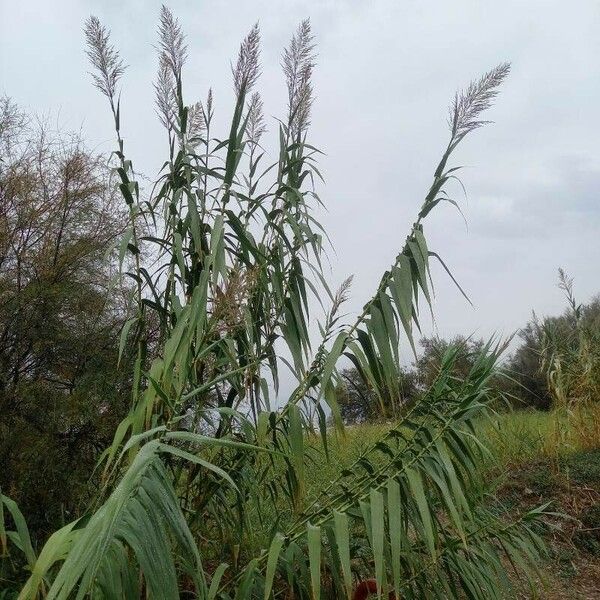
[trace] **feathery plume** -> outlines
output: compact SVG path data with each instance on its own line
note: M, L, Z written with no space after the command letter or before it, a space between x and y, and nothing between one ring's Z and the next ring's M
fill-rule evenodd
M207 122L207 126L209 121L211 121L213 114L213 93L212 88L209 88L209 90L206 105L205 119Z
M563 268L559 268L558 273L559 279L558 288L562 290L566 298L576 322L580 319L582 311L582 304L577 304L573 289L574 279L573 277L569 277Z
M232 70L236 95L239 97L242 92L248 93L252 88L256 82L260 74L260 66L259 62L260 54L260 32L258 23L256 23L241 44L236 65Z
M351 275L342 282L335 295L330 313L334 316L336 312L337 313L340 307L343 303L347 301L350 288L352 284L354 276Z
M478 80L470 83L466 90L456 93L454 100L450 108L449 123L453 137L461 139L468 133L490 122L479 119L480 114L490 107L498 92L498 88L510 71L510 63L504 62L486 73Z
M263 103L259 92L254 92L251 97L248 109L248 120L247 129L250 142L255 145L259 144L260 139L266 131L266 126L264 121L263 108Z
M558 270L559 282L558 287L560 289L568 294L572 294L574 278L573 277L569 277L563 268L559 266Z
M345 279L334 295L332 304L330 309L327 313L323 330L323 340L328 341L335 332L337 323L342 316L338 314L342 305L347 301L350 288L354 277L352 275Z
M288 124L294 138L304 132L310 124L310 111L313 100L313 92L311 79L313 69L315 65L314 42L314 37L311 32L310 20L306 19L301 22L289 45L284 51L282 64L288 89Z
M169 131L171 130L175 121L175 117L177 109L177 102L175 90L175 83L172 71L168 60L165 54L161 53L159 57L159 65L157 79L154 84L156 109L160 120L164 127Z
M159 40L158 48L161 54L161 62L164 61L171 70L175 79L180 79L183 66L187 58L187 47L179 20L174 17L170 9L162 4L160 15L160 21L158 30Z
M92 65L98 73L91 73L96 87L113 102L116 92L117 84L125 69L123 62L118 52L110 42L110 31L104 26L100 22L96 16L91 16L86 20L84 29L87 47L86 53Z
M188 108L188 117L187 134L192 138L199 138L203 137L206 131L206 122L204 108L201 102L197 102Z

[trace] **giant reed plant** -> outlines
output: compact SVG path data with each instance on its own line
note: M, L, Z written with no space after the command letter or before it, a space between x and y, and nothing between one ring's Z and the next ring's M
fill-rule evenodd
M573 280L560 268L558 272L559 280L558 287L563 291L568 307L564 314L557 318L546 318L540 321L535 316L532 324L540 341L539 360L539 370L544 376L555 407L563 408L579 404L587 404L597 401L600 396L600 329L597 316L597 309L593 303L588 307L577 302L573 290Z
M101 461L103 487L86 515L56 532L36 556L16 507L3 498L18 527L9 538L25 551L31 574L19 598L158 598L351 597L357 578L375 577L380 595L393 590L398 598L500 598L510 583L505 567L511 563L518 569L534 565L542 545L530 526L542 513L541 509L505 522L485 509L477 475L483 450L475 435L474 421L486 411L488 387L501 347L488 344L464 381L452 376L456 350L448 351L432 388L411 407L398 406L399 347L419 325L419 304L431 304L430 259L442 259L428 247L423 224L441 202L455 203L446 190L457 171L449 161L460 141L484 123L480 115L489 107L510 67L497 66L456 96L450 111L450 136L420 209L401 249L354 323L345 323L339 314L350 282L333 294L320 271L325 233L315 217L318 150L309 143L314 45L310 21L301 22L282 58L289 105L276 125L279 143L273 162L262 145L266 128L258 86L260 71L260 31L255 25L241 44L233 69L234 110L229 129L222 137L213 130L214 100L210 91L205 102L189 102L184 95L183 72L188 54L180 23L163 6L159 27L156 108L165 130L168 152L157 182L148 196L143 195L121 136L119 87L124 65L101 22L91 17L85 29L96 86L108 99L116 128L115 175L129 212L129 225L120 247L123 270L135 283L139 311L123 330L122 345L136 343L138 354L131 411L118 428ZM309 455L304 436L317 425L327 450L327 414L343 434L335 397L336 366L343 355L351 361L385 406L394 406L395 426L315 498L307 498L305 482ZM316 347L311 342L310 295L329 299ZM288 398L281 395L279 383L282 364L297 382ZM150 323L160 324L160 342L154 357L147 349Z

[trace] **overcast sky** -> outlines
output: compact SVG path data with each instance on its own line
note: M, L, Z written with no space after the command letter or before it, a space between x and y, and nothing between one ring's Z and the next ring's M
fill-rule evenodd
M447 107L456 89L501 61L512 61L513 71L489 117L496 122L466 139L454 163L467 166L461 176L469 195L465 202L460 189L454 190L468 221L468 231L460 215L449 206L436 211L425 227L430 247L442 255L476 305L471 309L440 269L435 269L437 331L442 335L471 332L484 337L496 331L507 335L525 323L533 309L540 315L560 312L565 304L555 282L559 265L574 277L577 298L584 302L600 291L600 1L553 1L348 1L176 0L168 4L183 23L190 49L185 72L185 93L189 103L205 97L212 85L218 114L225 119L234 105L229 66L241 39L258 19L263 41L261 88L267 116L283 116L286 90L279 65L281 51L300 19L310 16L318 44L318 66L315 76L316 95L311 140L327 154L320 163L327 182L319 191L329 210L321 216L336 249L331 254L332 279L337 283L354 272L353 309L361 307L396 254L418 210L448 136ZM153 112L151 83L157 66L153 46L160 3L152 1L0 0L0 90L28 110L52 115L66 128L81 129L90 146L106 152L113 149L111 122L105 99L92 87L83 48L82 23L93 13L107 25L129 68L123 80L122 123L128 154L148 176L154 175L164 153L164 135Z

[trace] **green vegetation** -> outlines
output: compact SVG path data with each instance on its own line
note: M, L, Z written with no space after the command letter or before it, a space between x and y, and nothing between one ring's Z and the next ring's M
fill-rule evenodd
M521 511L533 508L541 502L551 502L550 509L558 515L546 518L541 531L548 548L548 554L539 564L540 572L537 592L530 590L526 581L514 580L522 598L568 599L594 597L600 573L600 457L598 429L600 422L600 408L584 407L566 411L561 409L545 412L534 410L504 412L482 420L476 426L478 437L490 450L489 460L482 467L482 480L488 481L485 490L490 508L498 511L507 519ZM329 444L330 461L326 460L321 441L317 435L310 438L315 463L307 480L308 496L314 495L334 478L339 470L351 465L366 449L388 431L392 425L384 423L366 423L346 428L344 436L336 437Z
M570 406L574 403L596 402L600 394L600 299L596 297L586 305L577 303L573 291L573 281L559 268L559 287L564 291L568 306L562 316L539 319L534 313L532 320L519 332L522 343L510 360L509 368L519 386L518 395L525 404L545 409L554 406Z
M130 310L126 287L115 284L116 258L109 253L124 231L124 214L121 201L110 183L104 160L88 151L79 137L53 131L47 124L26 115L7 98L0 99L0 196L0 487L17 502L28 516L29 527L40 539L77 514L96 492L88 483L100 452L111 442L115 427L128 411L131 382L129 352L125 356L121 370L116 368L120 332Z
M353 424L378 421L391 417L398 406L409 405L425 394L434 383L438 375L446 353L451 350L456 353L452 369L453 376L464 379L469 373L485 345L483 340L468 339L462 336L457 336L449 341L437 337L425 338L420 339L421 353L411 368L398 366L396 388L393 394L378 394L374 386L367 381L359 369L354 367L341 370L339 383L336 387L335 393L341 416L345 424ZM495 385L499 386L500 382L496 380Z
M40 413L56 380L72 382L68 391L57 387L51 444L60 447L62 436L80 434L96 451L64 456L59 473L77 461L76 483L89 468L89 484L65 491L69 509L40 525L29 476L46 477L42 459L8 466L8 483L0 496L0 572L5 598L34 599L102 598L137 599L351 598L358 581L375 579L378 594L405 599L499 599L516 596L547 554L543 535L556 517L545 497L574 482L587 484L594 478L598 428L591 383L582 394L573 382L595 367L593 343L577 316L572 341L563 349L564 336L544 335L536 367L553 386L555 412L496 414L507 370L499 362L506 345L500 342L426 340L412 384L400 360L400 347L416 349L414 333L425 310L431 309L430 259L443 260L429 248L424 229L430 212L456 203L449 194L459 168L451 164L454 151L467 136L485 124L482 114L490 107L510 67L501 63L457 94L450 108L449 139L403 245L354 322L346 323L341 315L352 280L332 291L320 268L326 234L316 217L319 150L309 143L315 46L309 21L302 21L282 56L289 103L277 126L279 146L270 154L262 145L266 128L259 92L260 31L255 25L241 44L233 69L234 111L226 132L215 132L213 95L191 104L183 94L187 46L179 21L163 6L158 31L159 67L155 84L155 103L166 134L165 161L154 185L144 191L124 142L120 86L125 66L106 29L94 16L84 26L95 85L105 97L114 121L116 143L107 180L96 181L97 163L78 149L79 187L61 181L69 160L47 175L60 192L50 197L40 256L34 252L32 289L43 296L35 305L21 300L20 254L15 254L16 275L5 284L16 307L4 326L20 326L23 314L45 325L16 331L12 339L32 352L22 364L20 349L5 373L17 372L44 392L32 396ZM544 461L530 481L532 502L502 502L501 475L507 466L524 469L528 460ZM31 432L21 400L31 396L6 374L2 402L21 411L25 448L45 447L47 436ZM350 378L362 403L360 419L386 418L389 422L344 427L342 390ZM102 324L108 363L91 364L81 344L99 343L84 326ZM89 213L100 206L114 218L105 236ZM43 179L33 195L15 194L15 207L46 197ZM281 393L282 366L295 383L290 395ZM85 433L85 424L110 431L109 440ZM123 213L101 203L119 193ZM311 312L312 296L324 303L320 321ZM67 368L73 355L82 362L83 375ZM344 359L354 366L351 378L339 372ZM2 171L2 194L7 194L10 172ZM577 544L592 548L595 539L584 535ZM573 373L566 388L556 371ZM62 352L39 352L48 341ZM582 515L587 523L596 523L592 508ZM47 501L55 508L59 491ZM54 305L43 300L51 290Z
M487 474L517 469L521 466L541 460L553 465L560 471L568 472L572 480L579 482L600 480L600 454L597 431L600 426L600 410L595 406L566 411L561 409L545 412L534 410L520 410L491 413L477 423L477 437L489 450L489 459L483 467ZM308 489L318 490L330 480L341 469L355 461L365 449L375 443L393 427L390 423L381 422L346 427L343 435L336 436L329 442L328 449L330 461L326 459L321 439L316 434L309 438L318 467L311 470L312 476L307 479Z

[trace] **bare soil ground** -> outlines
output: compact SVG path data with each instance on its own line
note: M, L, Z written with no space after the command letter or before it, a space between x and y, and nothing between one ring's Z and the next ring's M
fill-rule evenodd
M552 518L544 535L549 545L549 555L541 571L541 578L535 582L532 590L529 585L522 585L518 598L527 599L568 600L600 600L600 450L574 453L557 461L539 460L527 465L521 465L507 476L506 481L499 491L499 497L507 507L521 510L532 508L552 499L551 509L565 516Z

